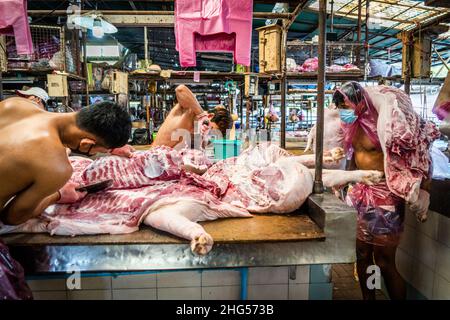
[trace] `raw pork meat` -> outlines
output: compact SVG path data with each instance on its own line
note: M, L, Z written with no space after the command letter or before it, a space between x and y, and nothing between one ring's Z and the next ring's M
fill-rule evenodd
M304 63L300 66L298 66L298 71L301 72L313 72L317 71L318 67L318 59L317 57L313 57L313 58L306 59Z
M302 163L302 157L293 157L286 151L274 145L263 144L258 147L254 146L243 152L239 157L226 159L215 164L202 176L180 169L186 160L194 166L208 165L203 154L191 154L197 151L178 152L168 147L156 147L146 152L138 152L132 159L110 156L91 161L84 158L70 158L74 171L72 180L85 184L111 177L114 181L113 186L106 190L88 195L80 202L69 205L52 205L37 219L32 219L19 226L0 226L0 234L12 232L47 232L58 235L70 235L110 233L114 234L135 232L142 222L153 227L190 240L193 253L206 254L212 248L213 238L196 222L228 217L251 217L250 212L261 213L265 212L282 213L290 212L300 207L312 191L313 175ZM352 179L357 182L365 181L369 183L379 180L381 174L371 171L337 172L324 170L324 185L348 183Z

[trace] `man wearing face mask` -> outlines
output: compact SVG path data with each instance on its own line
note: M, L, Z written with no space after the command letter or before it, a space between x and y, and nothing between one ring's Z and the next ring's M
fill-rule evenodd
M347 155L348 169L376 170L385 172L385 180L370 186L359 183L349 187L345 200L357 210L357 236L356 246L357 268L363 299L375 299L375 290L367 287L367 268L374 264L379 266L391 299L405 299L406 292L404 280L396 269L395 259L396 251L403 229L405 209L407 214L415 214L420 221L425 221L429 203L431 160L429 149L433 141L438 137L439 133L434 124L421 118L413 109L411 99L401 90L385 86L363 88L358 82L350 82L337 89L333 96L333 101L339 110L344 137L344 148Z
M50 113L36 108L32 101L22 98L10 98L0 102L0 175L1 179L0 190L0 220L6 224L17 225L41 214L45 208L54 203L73 203L84 197L85 193L76 191L77 184L67 183L72 173L72 168L66 154L66 147L79 154L93 155L99 152L106 153L112 149L124 146L130 137L131 129L131 122L128 113L113 102L102 102L72 113Z

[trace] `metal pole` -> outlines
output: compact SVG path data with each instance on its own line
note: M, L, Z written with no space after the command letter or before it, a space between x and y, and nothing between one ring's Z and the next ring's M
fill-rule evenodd
M331 18L330 16L331 20L330 31L333 32L334 25L333 27L334 21L334 15L333 8L334 2L335 1L331 0L330 5L332 6L330 7L331 13L330 11Z
M326 46L326 12L327 0L319 0L319 36L318 57L319 61L318 76L317 110L316 137L316 149L315 170L314 193L323 193L322 171L323 153L323 141L324 119L325 80L326 82L325 76Z
M414 36L412 32L408 32L406 35L406 54L404 58L406 59L406 64L404 90L408 96L410 93L411 80L412 74L413 69L412 71L413 50L412 46L413 44Z
M281 107L280 105L281 113L280 140L280 144L281 148L285 148L286 146L286 101L287 87L286 89L287 81L287 76L286 59L287 41L288 25L289 21L284 20L283 23L281 43L281 68L282 74L280 86L281 102Z
M357 31L357 41L358 45L356 49L356 64L359 68L360 67L361 59L360 55L361 51L360 49L361 35L362 15L362 0L358 0L358 12Z
M148 57L148 39L147 26L144 26L144 56L145 62L147 65ZM144 66L147 67L147 66L148 65Z
M369 62L369 41L368 43L369 35L369 14L370 0L366 0L366 9L365 28L365 46L364 44L365 49L365 53L364 70L364 77L366 81L368 76L366 71L367 69L367 65Z
M89 82L88 84L89 81L88 76L89 78L87 59L87 55L86 32L82 32L82 36L83 54L83 59L86 83L86 105L89 106Z

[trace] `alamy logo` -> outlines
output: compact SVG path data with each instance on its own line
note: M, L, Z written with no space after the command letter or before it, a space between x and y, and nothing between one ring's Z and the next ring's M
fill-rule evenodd
M68 290L80 290L81 288L81 273L79 268L75 267L70 267L67 271L67 273L71 275L67 278L66 282L66 286Z
M372 290L375 289L381 289L381 273L380 268L376 265L371 265L367 268L366 273L371 275L367 278L366 284L368 289Z

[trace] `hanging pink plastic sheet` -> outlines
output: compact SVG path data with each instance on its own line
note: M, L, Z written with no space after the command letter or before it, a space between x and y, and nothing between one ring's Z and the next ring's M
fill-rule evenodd
M448 101L444 103L435 108L434 107L433 114L434 112L440 121L441 119L441 121L445 119L449 116L450 112L450 101Z
M175 3L175 30L176 48L179 53L180 59L180 65L183 67L196 66L196 52L201 51L230 52L234 52L234 59L236 63L248 66L250 65L250 57L252 26L253 4L253 0L177 0Z
M30 55L34 53L32 39L28 21L27 8L27 0L2 0L0 3L0 25L0 34L9 35L14 35L16 44L16 50L18 55Z
M29 300L33 299L31 290L30 289L25 281L24 272L22 266L15 260L11 256L8 249L4 243L0 239L0 300Z
M346 151L352 153L352 141L358 128L361 127L374 145L381 151L381 147L377 131L377 127L378 113L373 104L366 90L357 82L352 82L348 84L352 90L351 94L354 99L350 99L341 89L336 89L344 98L345 104L355 111L355 114L358 118L354 123L350 124L340 123L344 132L344 147Z

